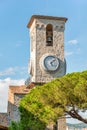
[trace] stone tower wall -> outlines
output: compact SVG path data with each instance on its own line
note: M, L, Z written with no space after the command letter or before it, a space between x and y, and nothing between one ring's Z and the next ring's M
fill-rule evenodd
M66 117L62 117L58 119L57 124L57 130L66 130Z
M32 66L33 71L32 80L33 78L32 83L33 81L36 82L42 83L44 82L48 82L52 80L57 77L59 77L65 74L66 73L65 66L66 68L64 57L64 36L65 22L63 21L53 20L39 19L35 19L30 29L31 46L31 59L33 63L32 64L33 68ZM40 64L41 58L42 56L46 54L53 55L54 55L58 58L60 62L60 66L59 66L58 71L55 72L57 73L49 73L45 71L41 68L41 62ZM46 27L48 24L52 24L53 26L53 46L46 46ZM35 60L32 60L33 59Z

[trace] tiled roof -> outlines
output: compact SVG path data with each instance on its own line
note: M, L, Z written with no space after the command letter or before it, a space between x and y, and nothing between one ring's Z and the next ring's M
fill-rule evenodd
M11 92L12 93L16 94L14 93L23 94L27 94L25 93L29 92L29 88L28 91L25 91L26 87L27 86L23 85L21 86L9 86L9 89Z
M25 85L17 86L9 86L8 97L8 101L13 104L14 104L14 94L20 94L18 95L23 94L25 95L28 94L30 89L31 89L36 85L32 83L27 86Z
M29 84L26 88L28 89L31 89L37 85L34 83Z

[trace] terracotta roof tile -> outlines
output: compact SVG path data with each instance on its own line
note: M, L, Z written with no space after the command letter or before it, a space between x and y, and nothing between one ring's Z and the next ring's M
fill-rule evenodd
M20 86L9 86L9 88L12 94L13 92L14 94L17 93L22 94L26 94L26 91L24 91L26 88L26 86L24 85Z

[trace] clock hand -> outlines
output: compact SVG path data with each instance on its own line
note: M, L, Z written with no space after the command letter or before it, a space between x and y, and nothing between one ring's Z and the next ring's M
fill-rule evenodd
M50 62L51 64L56 61L56 59L54 59Z

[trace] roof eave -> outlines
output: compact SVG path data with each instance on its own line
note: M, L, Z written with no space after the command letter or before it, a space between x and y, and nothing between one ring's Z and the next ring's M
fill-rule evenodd
M65 17L59 17L49 16L37 15L32 15L32 17L31 17L29 22L27 26L29 28L30 28L35 18L36 19L45 19L54 20L58 20L66 22L68 19Z

